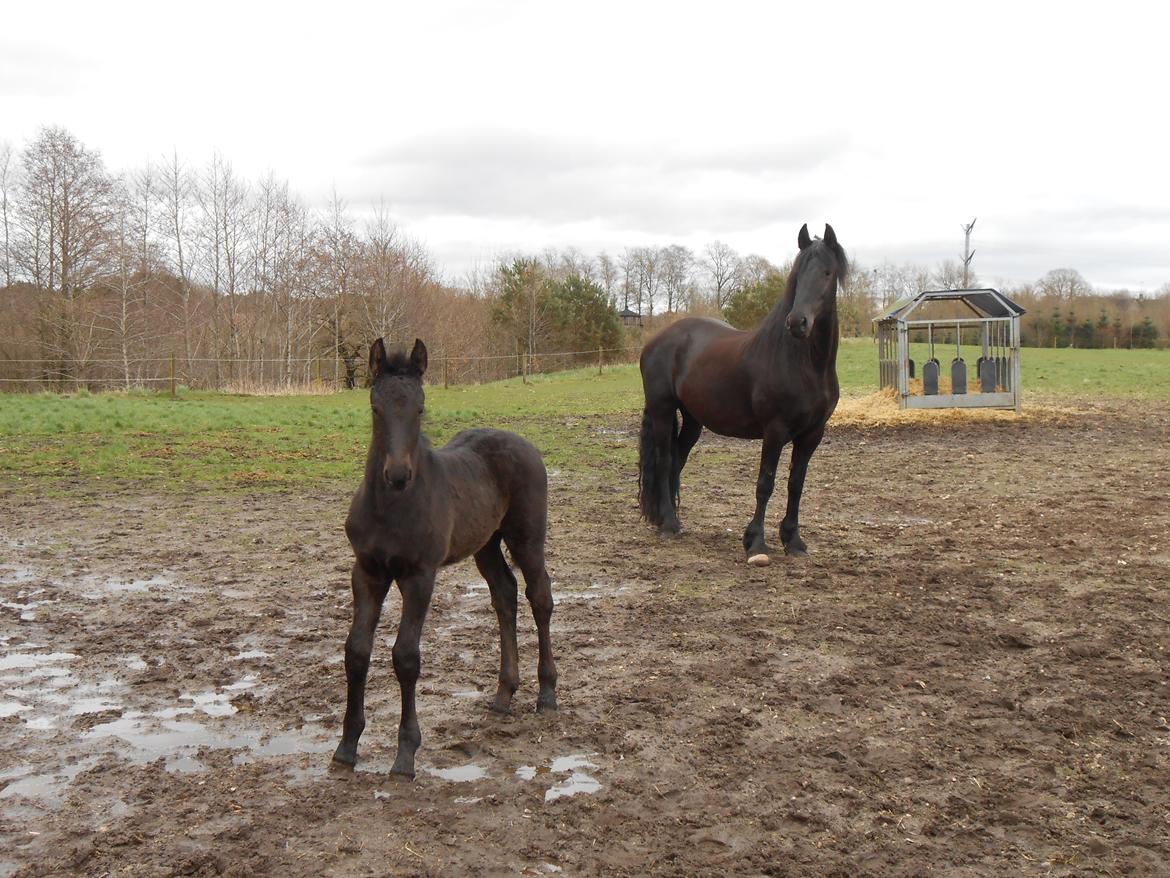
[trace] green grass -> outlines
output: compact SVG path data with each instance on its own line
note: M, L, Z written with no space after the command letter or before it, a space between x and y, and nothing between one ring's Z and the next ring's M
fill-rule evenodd
M202 392L182 393L178 400L152 394L0 395L0 479L12 485L30 480L41 486L64 491L103 480L143 483L161 489L192 487L303 487L312 483L357 484L369 436L368 396L363 390L322 396L251 397ZM606 436L603 427L636 426L642 398L637 366L608 368L602 377L588 369L536 377L527 386L517 379L452 389L428 388L427 432L438 445L466 426L487 425L516 430L540 446L551 469L584 470L632 450ZM1104 351L1025 349L1022 356L1024 389L1048 394L1170 400L1170 351ZM862 395L876 389L876 348L871 340L847 340L842 344L838 370L844 394ZM979 352L963 350L972 367ZM947 363L954 353L939 349L939 357ZM925 351L915 348L916 359L925 360Z

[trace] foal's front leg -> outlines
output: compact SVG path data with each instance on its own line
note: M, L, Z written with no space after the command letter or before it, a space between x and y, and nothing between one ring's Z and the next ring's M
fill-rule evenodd
M376 573L366 570L359 561L355 561L351 575L353 598L353 619L345 647L345 666L347 681L347 703L343 726L343 736L333 756L334 761L342 765L353 766L356 762L358 740L365 726L364 707L364 695L375 631L389 586L388 580Z
M775 474L779 457L786 440L781 432L771 430L765 433L762 444L761 459L756 491L756 507L755 514L744 533L743 542L748 558L748 563L754 566L767 566L770 562L770 554L764 538L764 522L767 506L774 489Z
M436 571L432 569L419 571L398 579L398 584L402 597L402 613L395 644L392 651L394 668L401 689L401 712L398 739L398 750L391 772L411 778L415 777L415 754L421 742L421 734L417 719L415 693L421 665L419 645L423 624L432 596Z

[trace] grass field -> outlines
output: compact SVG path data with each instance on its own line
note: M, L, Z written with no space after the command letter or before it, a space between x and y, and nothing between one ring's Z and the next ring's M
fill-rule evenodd
M146 393L59 396L54 394L0 396L0 472L6 480L35 479L50 489L70 489L89 480L113 479L154 482L159 488L305 485L315 480L354 481L360 471L370 431L365 390L329 395L258 397L187 391L177 399ZM516 380L448 389L428 387L427 432L438 445L466 426L491 425L517 430L539 444L550 467L581 469L624 446L605 441L606 424L636 425L642 400L637 366L610 367L600 377L591 369L535 377L529 385ZM1170 351L1025 349L1022 356L1024 394L1087 398L1170 400ZM871 340L846 340L842 345L838 371L844 396L862 396L876 390L876 352ZM581 418L596 418L598 430L565 430L560 427ZM978 351L963 351L972 367ZM949 362L949 350L938 353Z

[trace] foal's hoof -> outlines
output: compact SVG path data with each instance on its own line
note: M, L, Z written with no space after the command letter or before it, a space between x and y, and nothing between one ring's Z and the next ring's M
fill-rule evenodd
M747 562L750 566L759 567L765 567L770 565L770 556L765 553L761 553L749 556Z
M808 553L805 546L797 546L787 545L785 548L785 554L791 557L807 557Z
M413 781L415 778L415 769L413 763L407 764L400 764L397 760L389 772L393 775L406 781Z
M554 712L558 710L557 700L555 694L551 693L543 693L538 696L537 706L536 709L538 713L549 712Z
M356 763L357 756L356 751L348 751L339 746L332 757L331 768L338 769L353 769Z
M659 536L669 538L677 536L682 533L682 525L678 522L674 522L661 525L658 530Z

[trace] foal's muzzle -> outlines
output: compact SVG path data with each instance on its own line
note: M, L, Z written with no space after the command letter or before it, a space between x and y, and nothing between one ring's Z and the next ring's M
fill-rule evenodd
M413 474L409 464L403 463L393 463L384 466L383 471L384 478L389 485L396 490L404 490L412 478Z
M809 334L812 326L812 320L806 315L799 315L792 313L786 318L786 326L793 337L800 339L806 338Z

